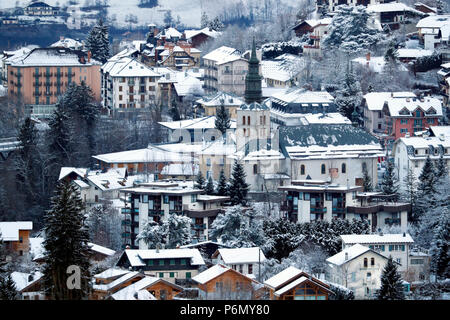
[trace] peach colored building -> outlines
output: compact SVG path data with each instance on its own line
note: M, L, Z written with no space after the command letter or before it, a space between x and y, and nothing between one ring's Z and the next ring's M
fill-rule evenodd
M18 96L28 108L29 112L35 116L48 117L53 111L58 98L64 93L71 82L79 84L83 81L92 89L95 99L100 102L100 94L101 78L100 71L101 63L95 60L91 59L90 54L82 51L63 48L36 48L19 60L10 65L7 72L8 92L10 96Z

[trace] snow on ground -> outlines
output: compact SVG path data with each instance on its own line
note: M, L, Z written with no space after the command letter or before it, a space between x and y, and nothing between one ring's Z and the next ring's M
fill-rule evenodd
M165 10L172 10L172 17L176 20L178 14L182 23L188 26L195 27L200 27L201 14L202 10L206 12L211 20L221 12L226 5L240 2L240 0L229 0L225 1L221 0L158 0L158 6L154 8L138 8L139 0L109 0L110 6L108 9L108 16L116 15L118 25L125 26L129 25L125 21L126 16L130 14L137 16L138 20L138 25L146 25L152 23L159 25L163 23ZM0 9L15 7L16 0L2 0L0 3ZM286 4L294 6L298 4L296 0L281 0L281 5ZM44 0L48 4L54 6L58 3L63 5L65 1L55 0ZM18 0L19 6L25 7L30 1L27 0ZM253 0L243 0L244 5L248 2L255 3ZM83 6L84 0L79 2ZM263 5L262 0L260 5Z

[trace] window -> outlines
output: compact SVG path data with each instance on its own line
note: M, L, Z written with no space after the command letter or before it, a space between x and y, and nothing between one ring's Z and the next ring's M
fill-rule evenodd
M408 119L401 119L400 122L402 124L408 124Z
M162 266L166 263L163 262L166 262L162 259L159 260L159 265Z
M304 193L304 200L309 201L310 199L310 193Z
M163 198L163 202L164 204L168 204L169 203L169 199L168 195L164 195Z
M411 264L413 265L417 265L424 264L424 260L422 259L411 259Z
M197 194L192 194L191 197L191 203L198 201L197 200Z
M251 124L250 120L250 116L247 116L247 124L250 125Z
M341 169L342 173L346 173L346 165L344 162L341 166Z
M325 164L322 164L321 167L321 174L325 174L326 172L326 168Z
M21 256L23 255L23 251L21 249L19 252L20 257Z
M374 266L375 264L375 259L373 258L371 258L371 266Z
M119 87L119 92L122 92L123 89L122 88L124 87L120 86Z
M216 282L215 284L216 290L221 290L223 287L223 283L221 282Z
M170 259L170 265L175 265L175 259Z
M185 259L181 259L181 261L180 259L181 265L186 265L186 260Z
M245 125L246 124L245 117L244 115L242 118L242 124ZM244 130L244 135L245 133L245 128Z
M418 110L415 112L416 116L417 117L421 117L421 112L422 111Z
M95 202L98 202L99 200L98 195L95 195Z
M152 260L148 260L147 263L148 266L153 266L154 265L154 261Z
M253 167L253 174L257 174L258 172L258 168L257 164L254 164Z
M249 264L248 267L248 274L253 274L253 264Z
M159 275L160 278L163 278L164 277L164 273L162 272L160 272Z
M366 258L364 258L364 268L367 268L368 266L368 259Z
M191 272L186 272L186 279L190 279L191 277Z
M434 124L434 119L428 119L428 123L430 124Z
M369 271L366 275L367 278L371 278L371 274Z
M23 243L23 237L20 237L19 240L20 243Z
M396 258L396 262L400 264L401 264L401 258Z
M305 165L301 165L300 169L301 173L301 175L305 175Z
M241 263L239 266L239 272L242 273L243 273L243 266Z
M174 272L170 272L169 275L170 278L174 278L174 274L175 276Z

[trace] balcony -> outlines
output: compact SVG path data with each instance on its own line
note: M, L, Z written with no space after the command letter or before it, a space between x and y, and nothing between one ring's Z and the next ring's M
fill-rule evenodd
M310 209L310 213L325 213L327 212L327 208L321 207L311 207Z
M390 225L400 225L401 223L401 219L399 218L386 218L385 220L385 224Z
M136 209L126 208L121 208L121 213L124 214L139 213L139 210L135 208Z
M51 71L50 73L44 73L44 76L47 77L52 77L54 75Z
M148 213L150 215L156 216L160 215L164 215L164 211L162 210L149 210Z
M124 226L131 226L131 220L129 219L125 219L127 220L122 220L121 224Z
M332 210L333 215L335 213L337 214L342 213L346 213L346 208L342 207L333 207Z
M194 224L193 227L193 229L202 230L206 229L206 224Z
M122 238L131 238L131 233L129 232L123 232L122 234Z
M42 73L33 73L32 76L35 77L41 77L42 75Z
M34 82L33 85L33 87L38 87L42 86L42 82L37 82L39 83Z

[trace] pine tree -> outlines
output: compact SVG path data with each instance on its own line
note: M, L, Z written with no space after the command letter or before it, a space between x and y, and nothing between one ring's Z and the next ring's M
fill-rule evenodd
M164 15L164 17L163 21L166 27L171 27L173 23L173 19L171 10L167 10Z
M216 191L216 194L220 196L224 196L228 195L228 190L227 181L223 170L220 171L219 179Z
M342 89L338 91L335 101L339 112L347 118L352 119L352 113L357 110L361 103L362 99L362 93L360 84L355 75L350 69L345 75L342 84Z
M240 232L243 216L242 210L239 206L235 206L227 209L224 213L220 213L213 222L210 229L210 237L213 239L221 240L222 243L226 244L230 244L235 242L239 238Z
M369 192L373 191L373 188L371 178L368 173L367 166L368 165L364 165L363 168L363 187L364 192Z
M435 185L436 179L434 166L429 156L428 156L423 167L420 175L419 176L419 182L418 189L420 197L424 196L431 195L436 191L435 189Z
M446 160L443 158L443 154L441 154L436 166L436 174L435 172L436 179L439 179L448 175L448 169L446 164Z
M216 16L213 20L209 22L209 25L210 29L217 31L223 31L224 27L225 28L224 24L220 21L219 17Z
M18 294L15 283L12 279L10 274L9 273L5 276L0 276L0 300L14 300L18 299Z
M394 169L394 163L388 159L386 161L386 170L383 176L383 178L380 185L381 189L382 192L386 195L397 195L398 189L397 181L396 181Z
M224 136L225 134L227 129L231 128L230 117L223 103L222 102L220 106L216 108L216 113L215 128L220 131Z
M246 176L245 172L241 163L235 160L233 167L232 175L230 179L229 194L231 199L231 203L234 205L241 204L245 205L246 201L247 194L249 189L249 185L245 181Z
M445 278L449 277L450 268L449 266L450 258L449 254L450 228L449 211L448 207L444 208L438 220L438 222L435 228L431 246L430 250L431 260L430 266L432 272L438 276Z
M60 167L65 166L70 166L70 158L72 153L71 146L71 134L69 126L69 118L65 110L57 106L56 110L54 112L52 118L48 121L49 129L47 132L47 139L49 151L51 154L52 162Z
M89 234L85 222L85 218L83 212L84 206L78 190L69 181L63 181L58 184L56 188L55 195L52 199L51 208L45 217L45 240L43 244L45 251L45 264L43 270L43 284L45 292L52 300L77 300L87 298L90 290L90 285L91 277L89 269L90 265L89 258ZM71 289L69 285L77 282L70 282L68 271L68 266L76 266L80 271L79 288Z
M209 19L206 13L207 12L203 12L201 18L201 29L203 29L209 26Z
M197 173L196 180L194 186L194 188L199 189L205 190L205 178L203 176L201 171L199 169L198 175Z
M163 225L153 221L149 221L145 226L144 224L143 230L137 235L136 240L138 241L143 240L147 244L149 248L161 248L163 243L165 243L166 231L163 227Z
M395 42L393 41L392 40L389 44L384 56L384 59L386 63L389 63L396 64L398 60L398 51L396 47L395 46Z
M209 195L213 195L214 193L214 185L211 175L208 179L207 183L204 190L205 192L205 194Z
M402 280L400 275L397 270L397 266L394 262L391 256L390 256L384 269L381 278L381 287L378 292L377 295L378 300L404 300L405 298Z
M103 24L103 20L99 19L98 23L92 28L86 40L86 48L92 53L92 58L97 60L102 63L106 63L106 62L110 56L109 38L109 34L108 27Z
M418 221L417 208L417 188L416 177L412 168L409 168L408 171L407 175L405 176L404 181L405 190L402 195L402 198L411 204L411 213L409 217L408 216L408 221L414 222L413 223Z

